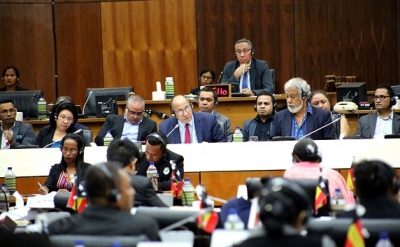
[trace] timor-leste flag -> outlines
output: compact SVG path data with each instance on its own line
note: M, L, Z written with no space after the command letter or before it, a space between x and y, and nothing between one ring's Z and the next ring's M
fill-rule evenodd
M67 202L67 207L68 207L78 212L79 213L84 212L82 211L86 208L87 202L87 201L86 197L80 196L77 195L77 190L75 186L73 186L71 192L70 196ZM80 194L82 193L80 193L78 192Z
M321 175L319 179L319 182L316 188L315 201L314 209L315 213L317 213L319 208L320 208L326 205L328 201L329 192L327 190L325 183L324 183L322 175Z
M204 186L203 187L203 191L201 199L200 207L200 211L198 216L197 219L197 224L199 229L201 229L206 232L211 234L216 227L218 223L218 214L212 208L211 202L212 202L205 191Z
M349 226L346 239L345 246L346 247L365 247L364 237L362 233L362 229L363 229L361 221L359 217L357 215L354 219L354 220L350 226Z
M354 181L354 168L350 168L348 174L346 181L347 185L350 190L353 190L355 186Z

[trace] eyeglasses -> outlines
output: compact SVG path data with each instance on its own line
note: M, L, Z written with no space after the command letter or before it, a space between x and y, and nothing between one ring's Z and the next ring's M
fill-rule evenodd
M73 120L73 118L64 116L65 115L61 115L60 118L62 122L68 121L66 122L72 122Z
M2 115L7 115L9 113L11 115L16 113L17 111L17 109L13 108L8 110L6 109L2 110L0 113Z
M242 54L242 53L246 54L252 50L250 49L244 49L242 50L235 50L235 54L238 55Z
M206 76L205 75L201 76L202 79L207 80L212 80L212 77L210 76Z
M374 100L381 99L379 100L383 100L391 96L378 95L380 96L376 95L372 98L374 98Z
M176 113L181 116L185 113L183 112L185 112L189 113L190 111L191 113L192 109L189 105L187 106L186 106L184 110L180 110Z
M79 151L76 149L71 148L73 149L69 149L65 147L63 148L62 149L63 154L64 153L68 153L68 152L72 154L76 153Z
M143 114L143 112L138 112L132 111L127 108L126 109L131 116L135 116L136 114L137 117L141 117Z

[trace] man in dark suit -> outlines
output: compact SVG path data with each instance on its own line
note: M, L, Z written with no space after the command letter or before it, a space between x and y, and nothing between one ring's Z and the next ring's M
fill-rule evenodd
M134 142L139 141L145 140L146 136L153 132L157 131L157 126L156 122L148 118L142 116L145 109L145 102L142 97L137 95L133 95L128 98L126 107L124 115L108 115L105 122L102 127L99 131L95 139L95 143L99 146L104 146L104 138L109 130L114 139L128 139Z
M134 203L135 206L145 206L168 207L160 199L157 195L152 185L151 180L146 177L135 175L136 171L136 163L141 159L139 151L135 144L128 140L121 140L115 139L109 144L107 151L107 161L119 163L131 176L131 183L136 192Z
M384 84L380 84L377 88L374 95L373 102L377 111L376 113L362 116L359 120L355 136L360 136L366 138L383 139L385 135L394 134L400 134L400 116L396 114L392 111L392 106L396 104L395 94L392 88L388 85Z
M0 102L0 119L2 123L0 130L0 149L11 149L17 147L21 145L34 145L35 143L36 137L34 133L32 125L16 121L16 116L17 110L14 105L13 101L9 99L2 99Z
M171 190L171 176L173 171L174 171L170 161L174 161L176 165L175 170L176 177L178 180L182 180L184 175L184 157L167 149L168 142L166 137L163 133L159 132L155 132L146 137L146 147L145 156L141 160L137 166L137 174L139 175L146 176L147 170L151 161L152 161L157 169L158 175L158 189L161 190L167 191Z
M259 141L268 141L270 138L270 128L274 115L276 107L276 101L275 96L266 91L262 91L257 97L254 105L254 109L257 113L257 116L253 119L248 120L244 123L242 131L243 133L243 141L246 142L250 140L250 136L257 136Z
M178 95L173 98L170 103L170 108L171 112L175 117L164 120L160 125L160 131L166 135L170 144L186 143L219 142L226 142L226 139L217 120L215 115L207 113L193 113L193 104L187 98L182 95Z
M330 112L324 110L313 106L308 103L307 99L311 93L309 84L304 80L300 78L293 78L286 82L284 87L287 105L287 109L277 112L274 117L271 127L271 137L280 136L291 136L298 140L304 136L332 122ZM324 128L310 135L309 137L314 140L334 139L333 125L329 125Z
M234 53L237 59L237 60L229 62L225 65L222 78L222 82L225 83L237 82L240 83L241 92L247 95L251 96L258 95L262 91L269 91L272 95L275 91L275 87L270 70L266 61L260 60L253 58L254 53L254 49L252 43L248 40L243 38L239 40L235 43L234 49Z

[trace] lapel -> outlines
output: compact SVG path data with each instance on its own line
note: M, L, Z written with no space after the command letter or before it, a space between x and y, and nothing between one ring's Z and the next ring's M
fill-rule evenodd
M141 128L142 123L144 127L145 126L144 121L146 121L145 117L143 117L143 119L141 123L140 123L138 127L138 131L137 140L140 141L141 141L142 137L141 139L144 130L142 129L144 128ZM145 136L144 139L146 138Z
M203 141L202 126L202 122L198 114L193 113L195 129L196 129L196 134L198 142L198 143L202 143Z
M303 135L305 135L313 131L314 129L315 131L314 126L315 122L314 115L308 115L307 111L306 114L307 114L306 127L306 133L303 133ZM315 114L314 109L312 109L313 113L314 114Z
M252 58L251 66L250 77L250 81L251 89L254 90L256 89L255 80L255 78L258 73L256 65L255 59Z
M257 124L257 122L255 121L251 121L249 128L248 139L250 136L254 136L255 131Z
M122 137L122 134L124 126L124 115L119 115L117 119L118 119L116 129L116 131L118 135L116 138L119 139Z
M285 120L287 119L290 121L283 121L283 130L281 135L284 136L291 136L292 122L292 115L289 110L286 110L285 115L283 119Z
M393 121L392 128L393 134L400 134L400 116L398 115L394 112L393 115Z
M16 139L20 131L21 126L20 122L16 121L15 124L14 128L13 129L13 137L15 143L16 141Z
M181 143L180 132L179 128L175 129L177 130L172 131L172 132L168 137L169 140L167 141L170 143L180 144ZM173 120L172 124L170 124L169 131L171 131L178 123L176 116Z
M369 121L370 125L369 123L370 129L369 138L373 138L376 126L377 118L378 117L377 112L376 113L369 115Z

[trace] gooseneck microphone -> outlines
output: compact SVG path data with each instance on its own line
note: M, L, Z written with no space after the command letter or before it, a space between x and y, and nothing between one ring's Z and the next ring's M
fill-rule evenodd
M342 114L341 117L340 117L325 125L305 135L298 139L300 140L311 135L312 134L322 129L323 129L328 126L340 120L341 120Z
M173 131L179 127L179 124L174 125L176 126L166 135L167 139L168 137Z
M32 100L36 98L37 94L33 94L33 95L29 102L27 109L26 115L26 119L29 120L29 112Z
M162 119L168 119L169 117L169 116L162 112L155 110L149 109L147 110L146 108L145 112L149 114L151 116L153 114L157 114L155 115Z
M61 139L54 141L44 146L43 148L46 148L57 142L61 141L62 139L61 137ZM73 134L77 134L83 131L82 130L82 129L79 129L74 132L73 133Z
M217 84L220 84L221 82L222 76L224 73L224 71L222 71L219 76L218 81L217 79Z
M88 102L92 93L92 89L89 93L89 94L85 102L82 110L82 113L85 117L85 109Z

